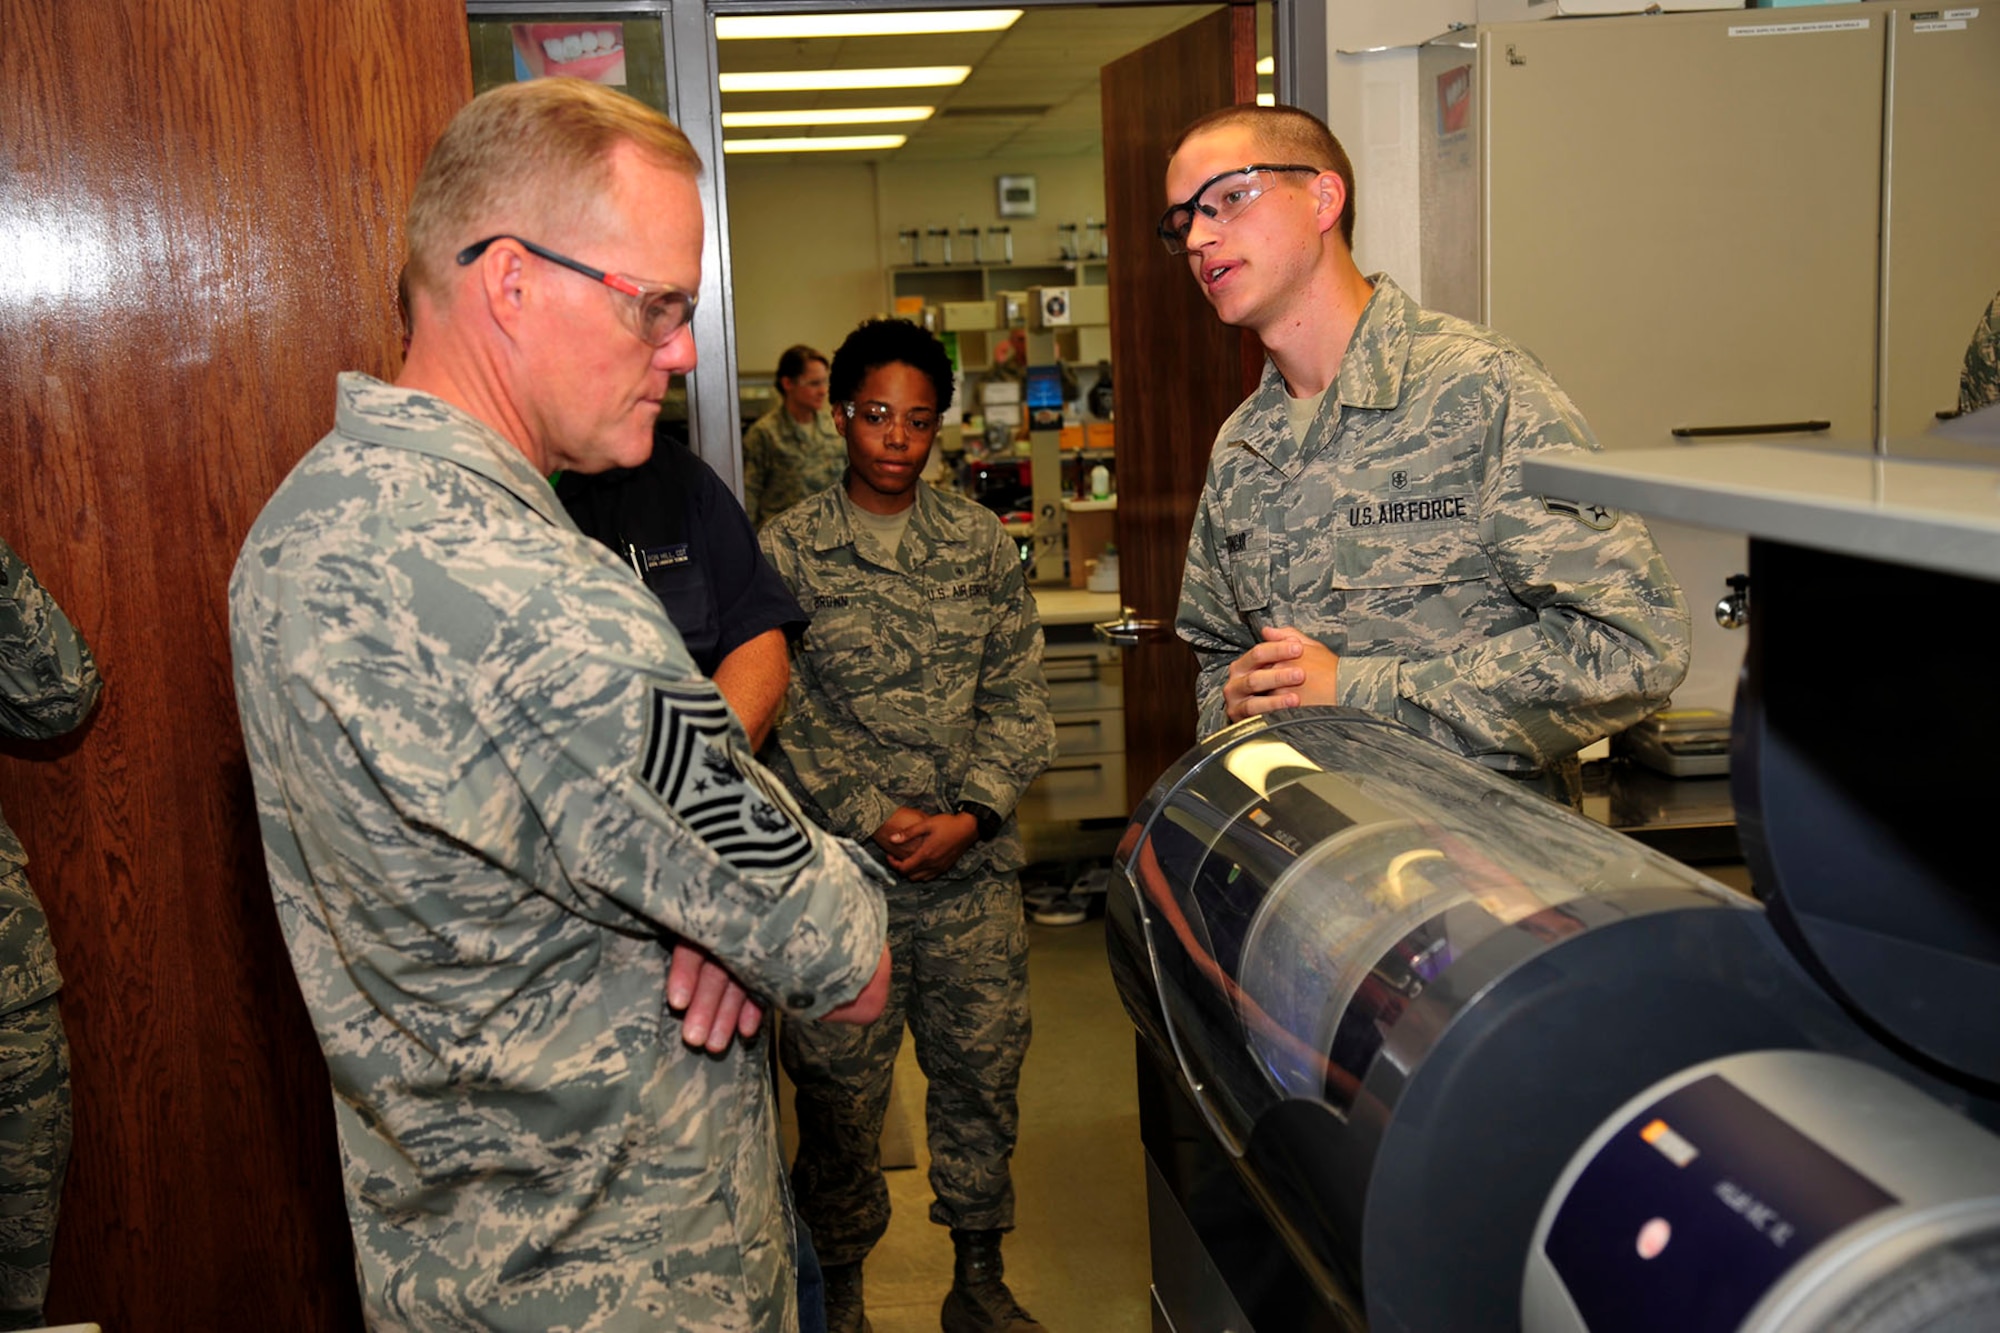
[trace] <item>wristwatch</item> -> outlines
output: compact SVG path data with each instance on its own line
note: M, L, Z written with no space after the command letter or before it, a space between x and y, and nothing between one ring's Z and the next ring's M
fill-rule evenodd
M989 841L999 834L1004 822L1003 817L989 807L976 802L962 801L957 804L957 813L973 815L977 825L977 836L980 841Z

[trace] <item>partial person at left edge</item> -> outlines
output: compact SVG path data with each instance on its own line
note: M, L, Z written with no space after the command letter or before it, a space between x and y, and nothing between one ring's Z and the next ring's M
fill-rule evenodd
M46 917L26 877L27 856L18 838L0 815L0 1329L27 1329L42 1325L61 1190L70 1150L72 1126L68 1044L57 1003L61 979ZM90 650L66 615L4 538L0 540L0 735L45 740L73 732L89 717L103 685Z
M408 225L412 345L397 383L342 375L334 426L282 483L248 535L229 588L237 696L279 920L330 1071L362 1301L373 1329L790 1331L797 1323L792 1237L779 1169L768 1052L742 1044L767 1004L797 1021L866 1021L880 1010L888 979L884 900L865 856L814 828L751 757L741 726L633 571L572 524L544 478L635 465L646 459L668 379L696 361L688 325L701 266L700 160L670 121L618 92L575 80L546 78L484 93L453 118L418 179Z

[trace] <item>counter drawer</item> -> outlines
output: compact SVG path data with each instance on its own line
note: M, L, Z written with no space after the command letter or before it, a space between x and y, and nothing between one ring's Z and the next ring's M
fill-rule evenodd
M1120 753L1058 758L1024 793L1016 811L1021 823L1054 823L1097 818L1126 818L1131 812L1125 796L1125 759Z
M1051 710L1060 713L1122 708L1122 661L1117 650L1107 646L1058 644L1048 646L1043 660Z
M1113 753L1122 753L1124 746L1124 715L1121 709L1105 709L1085 712L1057 712L1052 715L1059 756Z

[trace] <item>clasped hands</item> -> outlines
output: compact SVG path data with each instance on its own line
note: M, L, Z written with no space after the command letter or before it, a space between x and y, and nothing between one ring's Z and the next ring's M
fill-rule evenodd
M927 815L911 807L900 807L872 834L872 840L887 854L889 865L900 875L913 881L928 881L951 869L962 855L977 841L978 821L973 815L960 813Z
M1262 629L1263 641L1231 663L1224 686L1225 714L1231 722L1285 708L1337 703L1338 655L1294 628L1288 626Z

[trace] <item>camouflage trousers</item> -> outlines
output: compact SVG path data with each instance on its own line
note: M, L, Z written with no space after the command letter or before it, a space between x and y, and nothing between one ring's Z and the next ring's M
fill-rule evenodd
M906 1021L928 1086L924 1118L930 1155L931 1221L953 1228L1011 1229L1015 1204L1009 1164L1018 1134L1017 1088L1031 1029L1027 980L1027 943L1017 876L1010 873L965 881L897 882L888 891L892 986L882 1017L867 1026L796 1022L784 1023L779 1042L781 1061L795 1085L800 1143L792 1178L799 1211L809 1223L820 1259L828 1267L861 1261L885 1233L891 1208L878 1152L894 1066Z
M0 1016L0 1330L41 1327L61 1188L71 1145L71 1107L68 1046L55 995Z

